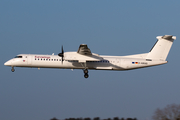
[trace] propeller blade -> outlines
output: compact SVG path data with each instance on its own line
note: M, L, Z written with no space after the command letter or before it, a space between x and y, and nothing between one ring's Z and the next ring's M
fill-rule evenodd
M62 61L61 61L63 65L63 63L64 60L62 56Z
M62 59L62 64L64 60L64 58L63 60L64 56L64 54L63 45L61 48L61 53L58 54L58 57L59 55Z
M63 45L62 47L62 52L64 55Z

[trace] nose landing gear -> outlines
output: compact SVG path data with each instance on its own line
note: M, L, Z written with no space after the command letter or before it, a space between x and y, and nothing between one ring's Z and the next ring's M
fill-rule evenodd
M89 77L88 73L88 69L84 69L83 72L84 70L84 77L87 78Z
M13 66L11 70L13 73L15 70Z

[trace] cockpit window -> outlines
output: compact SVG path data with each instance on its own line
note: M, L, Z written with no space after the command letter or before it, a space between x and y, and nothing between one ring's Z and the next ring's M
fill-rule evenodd
M15 56L15 58L22 58L22 56Z

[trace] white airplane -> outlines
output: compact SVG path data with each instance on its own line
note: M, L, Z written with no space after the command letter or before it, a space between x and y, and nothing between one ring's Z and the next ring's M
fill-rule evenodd
M4 65L12 67L11 71L13 72L15 71L14 67L20 67L41 68L55 68L76 69L83 69L84 73L84 77L87 78L89 77L88 72L88 70L128 70L147 67L159 65L167 63L166 59L171 47L173 42L176 38L176 36L169 35L166 35L162 36L157 36L157 40L158 39L156 43L150 51L149 53L139 54L124 56L111 56L99 55L91 52L91 51L86 44L81 44L77 52L64 52L63 47L62 45L62 52L57 55L51 54L53 55L48 55L28 54L20 54L18 55L14 58L4 63Z

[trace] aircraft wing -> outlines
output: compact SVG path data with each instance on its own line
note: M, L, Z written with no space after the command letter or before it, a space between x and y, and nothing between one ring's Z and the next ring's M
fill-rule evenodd
M65 59L68 60L76 60L80 62L85 63L87 61L100 61L104 58L101 57L97 54L92 53L91 51L86 44L81 44L79 47L78 51L75 53L70 53L67 55L65 55Z

